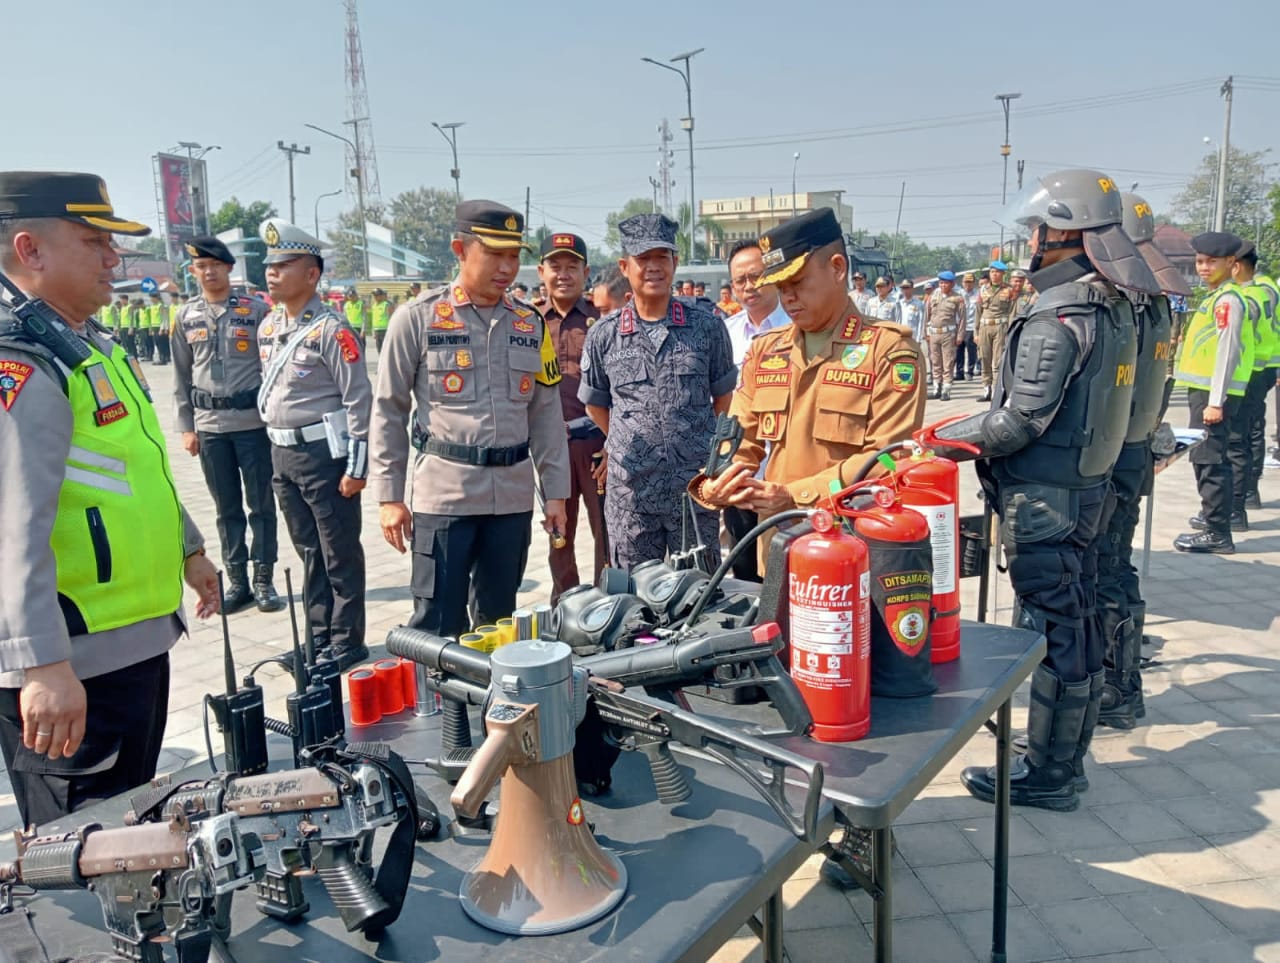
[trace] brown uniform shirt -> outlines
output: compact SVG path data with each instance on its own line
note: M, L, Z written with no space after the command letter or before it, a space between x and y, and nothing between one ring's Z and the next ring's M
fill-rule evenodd
M370 493L379 502L405 501L405 478L409 468L411 408L419 429L446 443L496 449L529 444L530 458L511 466L475 466L424 453L415 459L411 510L417 513L445 515L492 515L531 511L534 500L534 467L546 499L566 499L570 491L568 448L560 402L558 365L545 325L537 311L506 296L495 308L476 309L459 283L435 289L398 308L391 317L379 364L370 435Z
M757 469L771 444L764 479L786 486L798 506L809 506L828 495L831 480L847 485L870 453L908 437L922 425L926 399L921 351L908 329L890 322L861 318L852 303L825 352L806 361L803 352L803 335L791 324L755 337L742 366L741 383L730 408L743 427L744 439L736 458Z
M599 313L585 298L581 298L563 317L549 299L544 307L543 314L550 337L555 345L561 373L560 390L563 418L567 422L586 416L585 405L578 399L578 392L581 381L581 361L588 328L598 319Z
M1010 285L1003 283L999 286L990 285L981 292L976 321L978 326L989 323L1008 322L1012 320L1016 297Z
M929 299L926 329L949 329L955 334L965 329L966 305L963 295L953 291L949 296L938 290Z

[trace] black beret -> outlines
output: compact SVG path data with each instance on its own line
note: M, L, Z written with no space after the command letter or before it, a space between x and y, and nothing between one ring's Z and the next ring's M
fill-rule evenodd
M759 244L763 257L764 275L757 281L757 285L776 283L794 276L803 268L811 252L841 239L843 235L834 212L829 208L822 208L786 221L760 236Z
M187 254L193 259L203 257L211 258L233 266L236 262L236 259L224 242L213 236L198 236L184 243L184 248Z
M1212 257L1219 258L1237 255L1243 242L1241 238L1232 232L1214 232L1202 233L1192 238L1190 242L1193 249L1196 253Z

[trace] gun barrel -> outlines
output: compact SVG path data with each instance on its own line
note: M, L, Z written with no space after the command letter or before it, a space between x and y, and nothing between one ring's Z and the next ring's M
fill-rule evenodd
M481 686L488 686L491 674L490 663L487 655L465 647L450 639L417 630L402 627L393 630L387 635L386 646L389 654L399 656L441 672Z

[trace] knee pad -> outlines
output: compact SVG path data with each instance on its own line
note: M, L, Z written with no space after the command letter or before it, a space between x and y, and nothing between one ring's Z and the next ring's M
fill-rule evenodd
M1049 549L1029 550L1021 548L1007 554L1008 572L1013 589L1020 596L1047 590L1079 580L1080 574L1077 567L1068 565L1062 552Z

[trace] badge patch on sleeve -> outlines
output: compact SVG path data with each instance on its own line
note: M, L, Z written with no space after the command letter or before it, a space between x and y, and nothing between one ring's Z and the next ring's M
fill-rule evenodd
M1223 330L1228 327L1230 319L1230 303L1224 298L1219 300L1214 309L1214 314L1216 325L1219 330Z
M891 378L891 387L896 391L905 392L913 390L916 385L916 366L914 362L895 362L892 367Z
M759 426L759 436L760 440L776 441L781 438L782 420L776 412L765 412L760 415Z
M443 386L446 393L451 394L455 394L460 393L464 385L464 380L462 376L456 372L450 372L443 378Z
M532 380L529 375L525 374L521 378L519 385L519 391L521 395L527 395L532 389Z
M357 338L349 328L339 327L335 332L334 336L341 349L343 360L349 364L357 363L361 356Z
M11 410L13 403L33 372L33 366L13 360L0 360L0 405L7 411Z

